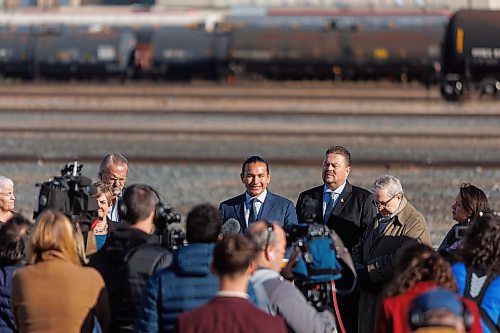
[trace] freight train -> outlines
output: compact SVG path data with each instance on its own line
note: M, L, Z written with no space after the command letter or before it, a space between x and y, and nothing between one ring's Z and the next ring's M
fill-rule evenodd
M227 12L140 13L116 15L32 15L27 21L24 15L14 17L0 16L0 74L5 76L82 78L87 77L147 77L181 79L202 78L220 80L239 78L361 80L371 79L416 80L428 84L441 80L443 95L449 100L466 92L456 88L477 81L480 77L472 73L477 69L490 66L495 61L466 56L473 51L478 55L489 47L494 59L498 49L495 42L495 26L487 38L479 23L468 18L488 16L491 12L466 11L458 13L450 21L451 13L447 11L416 11L337 10L288 8L233 9ZM457 56L457 31L468 31L461 35L463 52ZM469 46L471 40L479 40L472 32L484 39L484 46ZM487 80L498 91L497 78L480 76L481 81ZM456 29L457 22L469 22L467 28Z
M450 20L444 41L443 64L441 92L446 100L455 101L468 94L472 91L479 91L481 95L497 95L500 90L500 39L498 34L500 30L500 11L470 10L464 10L456 13Z

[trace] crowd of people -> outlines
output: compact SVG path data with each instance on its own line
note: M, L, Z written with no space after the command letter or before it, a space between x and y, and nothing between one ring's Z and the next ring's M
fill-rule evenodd
M129 161L120 154L108 154L102 160L92 196L99 208L88 232L82 232L79 223L57 210L45 209L33 223L15 211L14 182L4 175L0 178L0 332L111 332L122 333L141 332L343 332L351 333L424 332L500 332L500 215L491 210L486 194L475 185L461 184L452 208L452 219L456 222L435 251L432 246L429 227L423 214L407 199L400 180L392 175L384 175L375 180L370 191L353 185L348 180L351 169L351 154L344 146L331 146L325 152L322 169L323 184L300 193L296 203L268 190L271 174L268 162L260 156L251 156L242 163L240 178L245 192L223 201L218 208L208 202L192 207L185 221L185 239L176 249L167 249L160 241L159 226L164 207L160 196L153 187L145 184L126 185ZM336 239L320 256L333 253L337 266L332 284L321 282L317 289L331 292L323 303L313 301L293 271L299 261L311 263L313 247L303 236L300 246L288 237L303 226L320 225L327 233L313 236ZM310 274L325 274L324 270L320 269Z

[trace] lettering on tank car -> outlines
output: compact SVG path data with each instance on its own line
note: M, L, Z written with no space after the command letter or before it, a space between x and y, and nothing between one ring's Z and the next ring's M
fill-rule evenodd
M493 55L495 59L500 59L500 48L495 48L493 51Z
M231 55L235 58L245 59L262 60L268 60L272 58L272 52L268 50L234 50Z
M100 61L113 61L116 59L116 55L117 53L115 48L111 45L99 45L97 48L97 59Z
M483 47L475 47L477 48L472 48L471 51L472 58L477 59L492 59L493 57L494 52L493 51L491 48Z
M192 55L190 54L192 53L187 50L181 49L165 49L162 54L165 59L183 59L187 58Z
M13 52L12 49L2 48L0 50L0 61L9 61L12 56Z

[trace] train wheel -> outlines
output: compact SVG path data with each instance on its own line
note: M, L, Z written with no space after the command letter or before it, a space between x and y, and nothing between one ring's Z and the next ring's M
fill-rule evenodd
M495 78L491 77L490 78L486 78L481 81L479 85L480 97L486 96L494 98L498 95L498 91L500 90L500 81Z
M441 87L441 94L443 98L447 101L454 102L458 101L460 97L460 95L452 83L448 82L445 82Z

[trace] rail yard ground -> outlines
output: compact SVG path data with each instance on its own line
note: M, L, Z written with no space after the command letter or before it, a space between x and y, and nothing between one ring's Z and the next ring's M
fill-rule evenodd
M484 189L495 208L500 206L500 105L497 101L474 99L461 104L450 104L441 100L436 89L426 90L414 85L306 83L275 82L260 84L242 84L230 86L207 83L190 84L114 83L104 84L88 83L17 83L0 85L0 120L2 124L0 152L0 173L11 177L16 184L16 209L30 215L35 184L58 174L63 164L77 159L85 165L82 173L96 179L99 159L107 152L118 151L131 159L128 183L143 182L151 184L163 194L166 202L184 214L196 203L207 201L215 204L244 190L239 178L241 160L252 154L258 154L270 160L272 177L270 189L295 201L301 191L321 182L320 171L324 150L331 144L346 145L353 155L352 183L366 188L381 174L390 173L400 178L408 198L428 219L435 245L440 241L445 231L452 225L451 207L461 182L470 182Z

